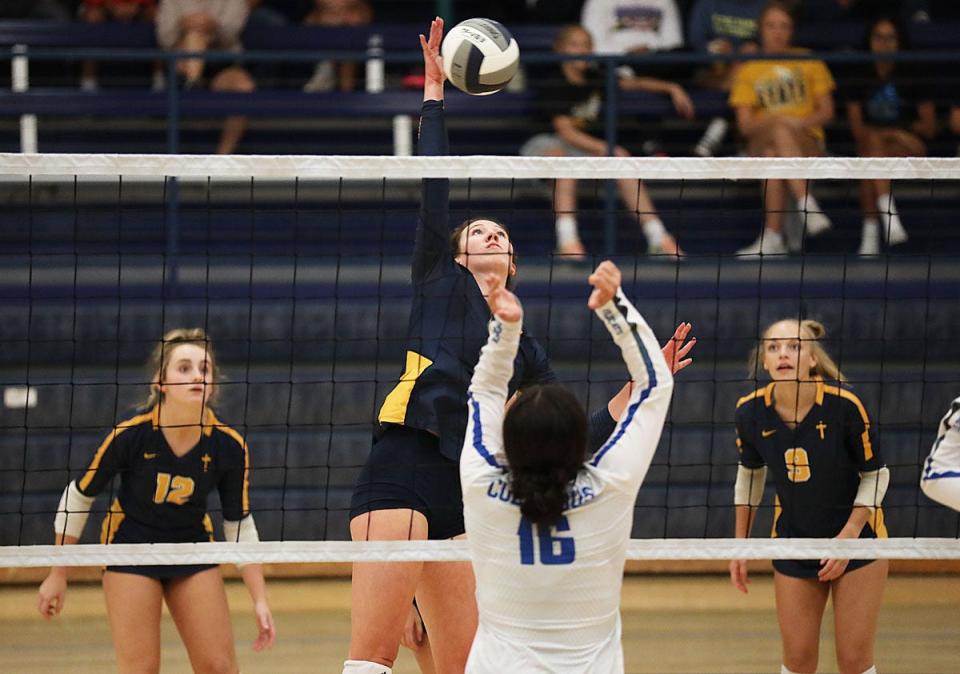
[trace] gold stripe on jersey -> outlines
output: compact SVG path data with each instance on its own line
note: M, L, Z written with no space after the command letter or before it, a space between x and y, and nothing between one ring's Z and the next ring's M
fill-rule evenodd
M737 402L736 407L738 408L744 404L762 395L763 395L766 405L769 406L772 402L773 383L771 383L766 386L758 389L747 395L740 398Z
M145 423L149 420L156 427L158 410L156 407L148 412L134 417L117 425L106 438L96 451L84 474L78 482L78 487L81 492L84 492L94 478L106 451L115 439L124 431L135 426Z
M873 529L877 538L888 538L888 532L885 523L885 518L882 507L877 507L868 522Z
M102 544L108 544L112 542L120 525L125 518L125 515L119 502L119 499L115 499L108 510L102 522L100 540Z
M771 534L771 538L777 538L777 524L779 519L782 514L782 507L780 502L778 494L775 498L774 511L772 527Z
M386 398L381 408L378 418L380 423L392 423L403 424L405 420L406 410L416 382L425 370L432 365L433 361L413 351L408 350L406 354L405 370L398 383Z
M215 428L223 432L233 439L242 447L244 455L244 467L242 493L242 513L244 516L250 512L249 501L249 453L247 444L242 436L235 430L219 421L212 411L208 407L206 418L209 425L205 427L204 432L209 435L212 431Z
M210 542L215 542L215 535L213 522L208 512L203 517L203 525L204 531L208 534Z
M864 406L858 397L848 390L835 386L824 386L823 388L825 393L838 396L851 402L855 405L859 412L864 425L864 430L861 436L864 456L864 460L870 460L873 456L873 450L869 435L870 421Z

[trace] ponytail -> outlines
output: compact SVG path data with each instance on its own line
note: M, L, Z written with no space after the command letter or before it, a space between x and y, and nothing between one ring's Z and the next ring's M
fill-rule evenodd
M533 386L521 392L506 413L503 425L504 448L510 468L509 484L512 495L520 504L521 513L530 521L539 525L553 525L565 510L570 484L576 477L586 458L586 414L575 396L560 385Z

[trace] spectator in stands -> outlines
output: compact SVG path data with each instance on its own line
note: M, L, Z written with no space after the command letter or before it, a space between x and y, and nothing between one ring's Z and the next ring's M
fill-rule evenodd
M551 130L534 136L521 147L520 154L526 156L605 156L608 150L607 143L598 135L602 133L597 123L600 119L604 87L603 78L590 61L575 60L558 63L555 71L538 78L538 108L548 113ZM619 192L627 208L637 216L647 240L649 253L677 255L682 254L675 240L667 231L656 213L653 203L639 180L621 179L618 183ZM585 250L578 233L576 179L557 179L555 183L554 206L556 215L557 253L572 259L583 258ZM650 91L669 95L677 112L688 119L694 115L693 104L683 88L676 84L650 78L625 78L620 81L621 89ZM579 25L569 25L560 29L554 43L556 53L580 55L593 53L593 43L589 32ZM619 146L615 148L614 156L629 157L631 153Z
M97 24L108 22L128 23L135 22L154 22L156 13L156 0L83 0L79 8L79 16L84 23ZM85 91L96 91L98 87L97 76L97 62L92 60L86 60L82 63L80 88ZM164 73L162 61L154 64L152 89L159 91L165 87Z
M755 53L757 49L757 18L766 0L698 0L693 7L688 24L688 43L697 52L721 55L730 55L736 53ZM717 116L710 121L703 136L694 148L694 154L703 157L713 156L726 135L729 125L727 118ZM708 87L728 91L736 64L729 62L716 62L704 73L703 84Z
M926 154L926 140L932 139L936 132L936 112L931 90L924 84L922 75L911 64L879 59L859 72L846 88L848 117L851 131L857 143L858 154L863 157L891 157L922 156ZM859 255L875 255L880 253L880 233L889 247L905 242L908 236L901 222L888 179L861 181L861 202L864 220ZM869 50L878 55L894 53L906 47L904 34L892 18L882 17L871 22L868 32Z
M304 24L312 26L356 26L370 23L374 15L368 0L315 0L313 9L304 20ZM335 87L340 91L351 91L355 89L357 77L357 61L339 61L325 60L316 64L313 75L304 86L303 90L308 93L330 91Z
M673 50L684 46L681 14L674 0L585 0L581 16L581 23L591 34L598 53L613 54Z
M66 22L70 22L70 15L67 9L57 0L3 0L0 4L0 19L39 19Z
M794 20L781 0L769 0L758 19L761 52L774 58L746 62L736 72L729 101L736 113L737 125L746 142L748 154L752 156L779 157L821 156L824 151L824 133L822 125L834 117L833 91L836 85L824 62L811 60L802 61L777 59L777 56L803 54L807 51L791 48ZM798 179L772 179L766 181L764 189L766 214L764 228L756 241L737 252L744 256L786 254L787 248L783 233L783 220L788 190L796 201L796 207L805 217L805 230L808 235L815 236L831 228L831 223L810 192L808 182Z
M157 38L161 48L200 52L213 48L240 52L242 47L238 38L248 17L248 3L240 0L160 0L157 16ZM201 86L205 78L209 81L211 90L223 92L252 92L255 88L254 80L240 64L216 63L205 73L205 62L200 58L182 59L177 66L178 72L183 79L183 86L188 89ZM226 119L217 150L218 154L232 154L246 127L246 118L242 116L231 116Z

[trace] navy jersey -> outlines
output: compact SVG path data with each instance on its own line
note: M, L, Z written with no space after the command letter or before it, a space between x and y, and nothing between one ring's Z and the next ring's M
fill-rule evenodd
M249 514L248 480L249 476L248 450L244 439L233 429L220 423L211 410L206 409L199 443L183 456L174 455L159 427L159 407L150 410L118 424L102 443L84 472L76 481L80 492L88 496L95 496L104 490L116 475L120 474L120 486L117 498L104 523L102 542L194 542L210 540L209 521L205 521L208 495L215 487L219 493L225 519L237 521Z
M424 179L422 183L422 197L412 265L413 298L407 337L405 366L398 383L384 401L378 417L381 424L399 424L428 431L440 437L440 453L451 460L458 460L463 443L467 420L467 390L482 347L486 342L489 307L472 273L453 259L450 243L449 203L449 179ZM553 383L556 379L543 349L535 340L524 334L514 365L514 376L510 383L510 394L525 385ZM449 154L442 101L426 101L422 107L418 154L434 156Z
M874 440L874 431L867 412L859 398L847 388L818 382L815 403L805 418L794 428L787 427L774 407L774 383L770 384L740 399L737 404L736 419L737 441L741 464L748 468L768 467L775 481L777 497L773 536L830 538L839 533L849 518L860 482L859 472L879 470L884 465ZM886 537L882 510L878 507L863 530L861 537Z

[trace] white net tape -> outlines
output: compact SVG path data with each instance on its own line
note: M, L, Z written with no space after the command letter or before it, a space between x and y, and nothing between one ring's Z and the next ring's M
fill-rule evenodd
M381 541L359 542L329 541L296 541L248 543L141 544L0 547L0 567L124 565L153 565L223 563L290 563L392 561L465 561L470 559L467 541ZM960 559L960 540L944 538L891 538L870 540L802 539L668 539L630 540L627 549L627 560L783 559L817 559L830 558L853 559Z
M165 176L204 178L211 177L269 179L416 179L434 177L485 179L530 179L553 178L601 179L631 177L653 180L727 180L781 178L838 179L960 179L960 158L713 158L577 158L490 156L406 157L380 156L305 156L22 154L0 153L0 176L158 177Z

